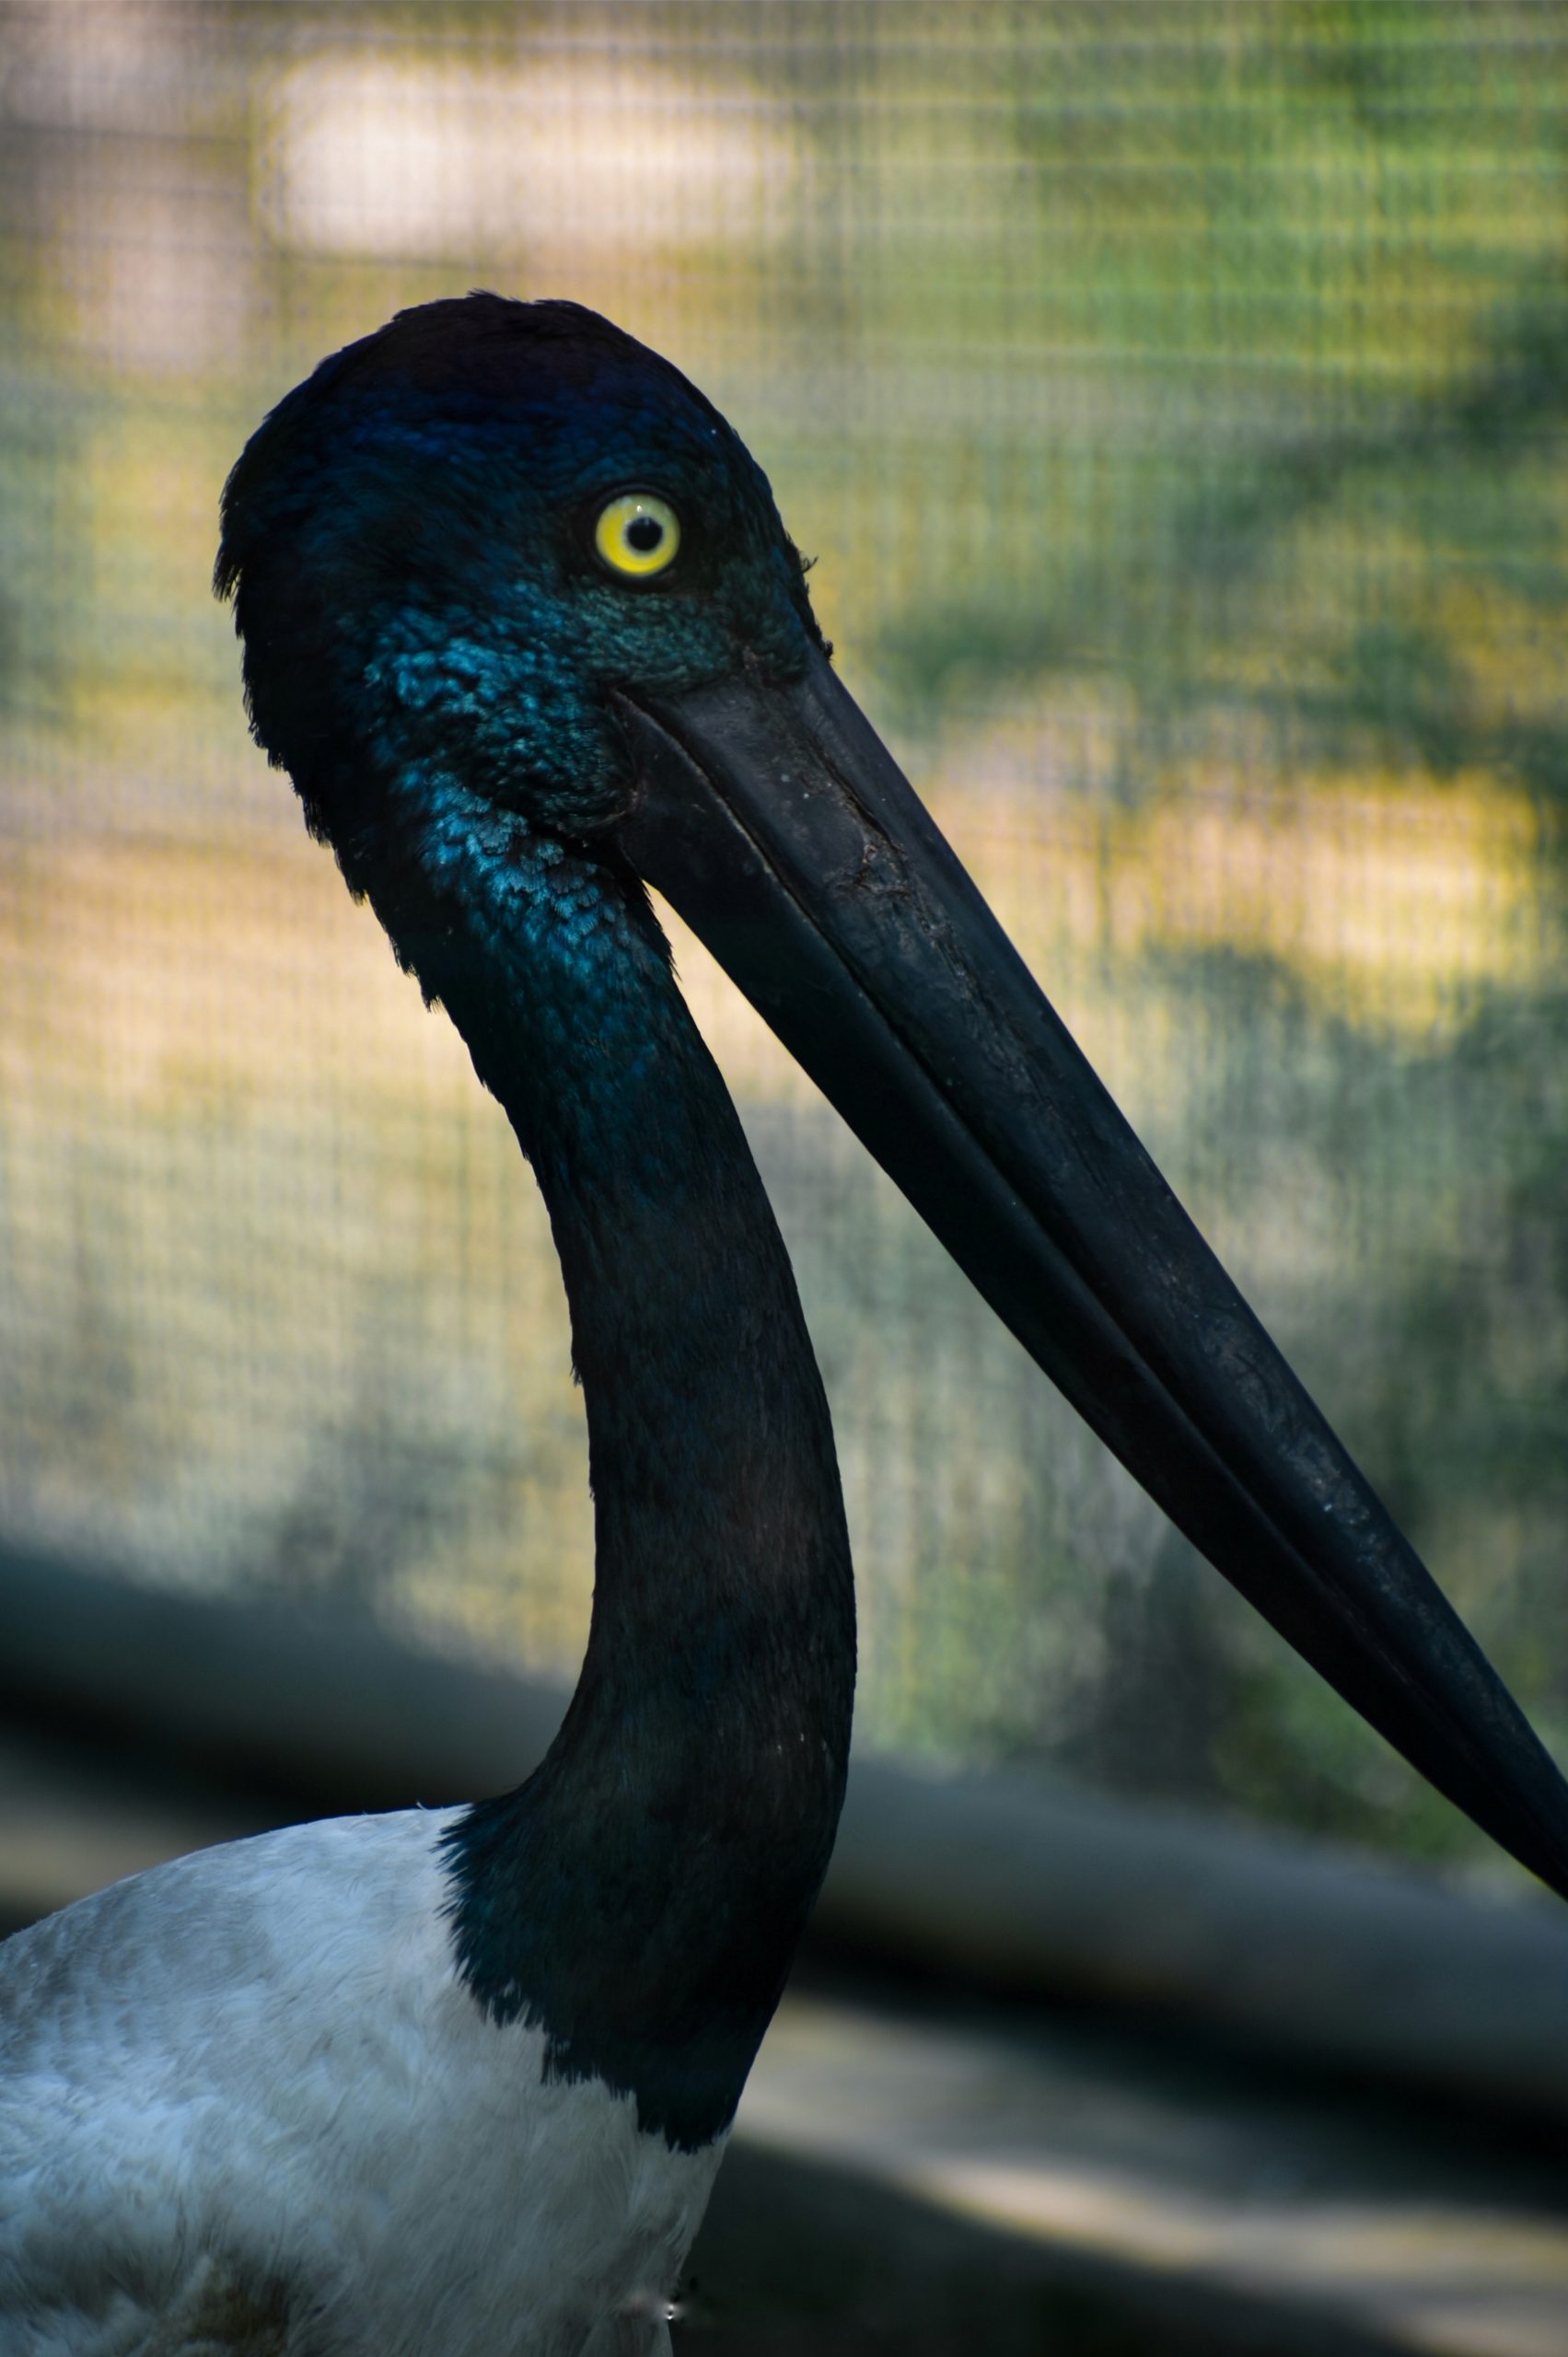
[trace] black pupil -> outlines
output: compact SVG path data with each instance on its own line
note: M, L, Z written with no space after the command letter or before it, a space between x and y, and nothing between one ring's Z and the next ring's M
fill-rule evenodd
M664 537L664 526L651 516L642 515L633 518L626 528L626 540L631 547L641 553L650 553L658 548Z

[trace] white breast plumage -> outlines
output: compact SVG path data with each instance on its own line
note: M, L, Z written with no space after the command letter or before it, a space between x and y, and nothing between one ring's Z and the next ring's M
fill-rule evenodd
M704 2206L721 2146L684 2154L637 2128L635 2101L595 2081L545 2081L539 2030L488 2022L454 1971L436 1842L452 1812L318 1823L188 1858L91 1898L0 1949L0 2351L8 2357L153 2357L212 2349L261 2357L400 2357L476 2347L550 2357L654 2351L666 2345L665 2305Z

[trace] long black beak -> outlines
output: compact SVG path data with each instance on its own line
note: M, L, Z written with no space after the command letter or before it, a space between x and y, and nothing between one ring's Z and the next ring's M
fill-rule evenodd
M1175 1523L1324 1678L1443 1792L1551 1887L1568 1897L1568 1790L1511 1697L1170 1191L888 752L822 657L814 655L803 678L786 686L742 673L673 702L622 704L640 779L638 805L618 838L631 864L690 923L909 1198L1005 1323Z

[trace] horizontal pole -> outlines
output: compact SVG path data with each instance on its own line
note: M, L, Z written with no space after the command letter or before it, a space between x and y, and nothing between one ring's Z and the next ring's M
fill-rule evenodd
M1493 1904L1456 1892L1431 1876L1175 1809L1135 1806L1018 1776L938 1774L857 1753L833 1863L813 1927L818 1936L884 1962L1040 1996L1121 2007L1250 2038L1304 2061L1562 2118L1568 2117L1568 1912L1548 1900ZM274 1817L444 1802L503 1789L526 1774L547 1747L565 1702L563 1687L414 1651L365 1620L319 1618L273 1603L221 1601L145 1586L37 1556L0 1550L0 1707L11 1717L157 1754L189 1777L266 1785Z

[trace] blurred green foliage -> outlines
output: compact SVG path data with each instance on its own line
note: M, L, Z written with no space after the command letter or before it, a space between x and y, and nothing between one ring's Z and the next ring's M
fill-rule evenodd
M1528 0L1122 0L1120 6L806 5L296 6L279 4L12 11L0 75L0 488L9 554L0 595L0 826L19 851L0 925L21 983L0 1019L0 1290L18 1344L0 1382L0 1527L159 1576L279 1585L568 1666L587 1597L580 1441L543 1232L467 1078L415 1040L418 1016L295 852L288 795L242 744L228 626L205 598L217 487L250 422L319 354L405 303L481 282L592 301L669 352L722 402L771 471L847 672L900 745L1175 1178L1547 1731L1567 1740L1568 1102L1561 969L1568 601L1568 21ZM854 1148L709 996L796 1259L838 1417L865 1600L863 1725L873 1740L958 1757L1031 1759L1120 1789L1244 1809L1436 1857L1478 1854L1470 1838L1133 1499Z

